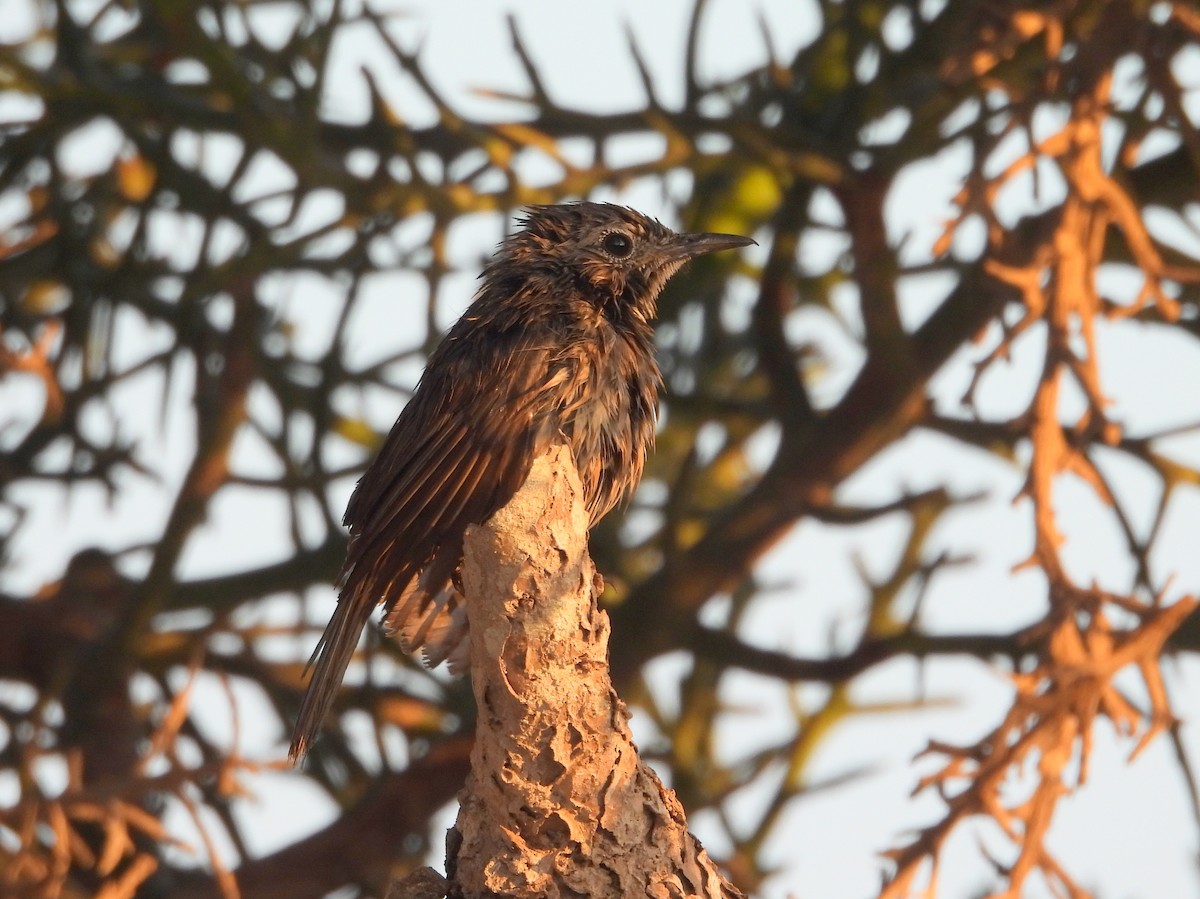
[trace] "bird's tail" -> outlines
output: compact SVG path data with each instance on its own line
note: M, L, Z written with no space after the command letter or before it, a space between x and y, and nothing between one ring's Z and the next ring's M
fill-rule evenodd
M384 624L389 633L397 634L405 651L420 658L430 669L446 661L452 674L462 674L467 670L469 659L468 629L465 602L452 574L461 554L460 547L449 544L415 578L404 572L388 585L409 582L391 607ZM301 760L319 731L332 706L361 634L380 598L388 591L371 578L355 578L353 568L347 578L336 608L309 662L313 674L302 702L294 729L289 756L293 763Z
M329 712L362 632L376 604L374 597L365 594L360 584L358 589L343 594L308 664L313 671L312 678L304 695L294 729L289 755L290 760L295 764L303 758Z

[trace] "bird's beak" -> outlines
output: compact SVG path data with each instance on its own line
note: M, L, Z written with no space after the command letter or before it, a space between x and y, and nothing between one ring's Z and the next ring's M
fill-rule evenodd
M753 239L736 235L716 233L687 233L680 235L667 252L672 260L687 260L697 256L723 250L737 248L757 243Z

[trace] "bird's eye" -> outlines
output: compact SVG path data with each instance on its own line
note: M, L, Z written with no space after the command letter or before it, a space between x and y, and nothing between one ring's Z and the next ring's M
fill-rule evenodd
M626 233L615 231L607 234L603 237L602 244L603 249L609 254L614 257L619 258L627 257L632 251L633 247L633 241Z

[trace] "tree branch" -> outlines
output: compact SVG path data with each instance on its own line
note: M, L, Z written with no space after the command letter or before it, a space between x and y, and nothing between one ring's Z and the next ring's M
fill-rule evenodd
M446 861L452 898L475 899L494 896L561 897L589 896L704 897L730 899L743 895L722 876L697 840L688 833L681 803L639 759L628 728L626 709L612 688L607 661L609 627L607 615L596 606L599 580L587 551L587 518L570 452L558 446L535 462L529 478L513 500L484 525L467 532L463 583L471 625L471 674L479 712L472 767Z
M451 798L466 772L468 740L459 739L440 744L405 770L387 775L375 782L362 798L329 826L270 855L246 861L235 871L242 899L316 899L349 883L381 883L393 869L405 838L426 833L429 817ZM220 899L223 893L213 876L198 874L172 891L173 899Z

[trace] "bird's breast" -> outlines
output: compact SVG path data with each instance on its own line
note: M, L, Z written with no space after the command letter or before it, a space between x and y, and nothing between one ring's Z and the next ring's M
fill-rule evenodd
M650 341L632 339L618 332L601 328L584 340L573 343L569 352L562 357L561 429L570 444L584 490L591 521L597 521L636 487L654 439L659 375Z

